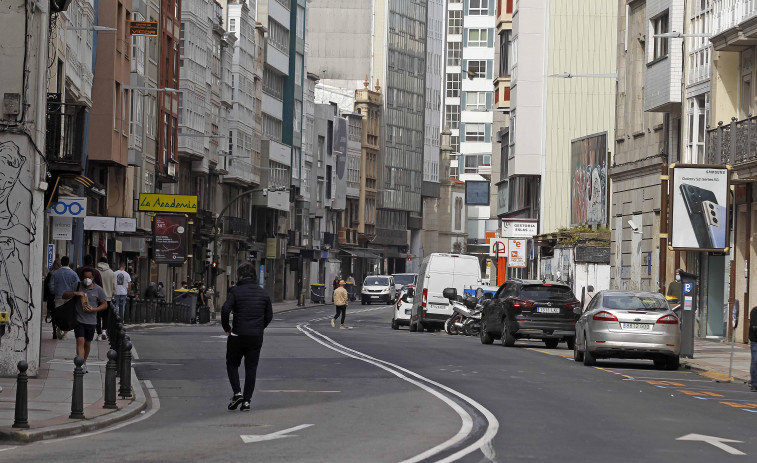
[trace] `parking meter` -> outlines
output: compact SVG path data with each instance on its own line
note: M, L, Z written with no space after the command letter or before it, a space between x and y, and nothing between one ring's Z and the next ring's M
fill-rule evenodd
M693 358L694 350L695 324L695 319L698 308L698 300L697 295L698 291L697 286L698 275L678 269L676 272L681 275L681 292L680 303L682 308L681 313L681 348L680 355L685 358Z

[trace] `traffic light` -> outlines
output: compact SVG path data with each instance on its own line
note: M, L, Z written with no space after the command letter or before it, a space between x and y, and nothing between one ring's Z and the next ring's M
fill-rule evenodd
M211 268L213 271L217 271L218 266L218 262L217 261L213 261L211 264Z
M211 257L211 250L208 248L206 248L205 251L205 259L209 261Z

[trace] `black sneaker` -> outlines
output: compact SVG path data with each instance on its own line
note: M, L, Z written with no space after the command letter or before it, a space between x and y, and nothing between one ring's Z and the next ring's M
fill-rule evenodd
M246 401L241 405L240 410L241 411L250 411L251 408L250 403L251 402Z
M757 386L751 386L750 389L751 392L757 392Z
M228 410L236 410L243 401L243 398L241 394L234 394L234 396L232 397L228 406Z

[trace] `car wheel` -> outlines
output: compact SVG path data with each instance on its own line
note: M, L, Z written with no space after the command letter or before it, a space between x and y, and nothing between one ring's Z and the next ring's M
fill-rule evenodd
M398 330L399 328L399 327L398 323L396 319L393 319L391 324L391 328L394 330Z
M569 337L565 339L567 345L567 349L572 350L574 350L575 342L575 337Z
M679 369L680 365L680 360L679 356L671 356L673 357L668 357L666 360L666 368L669 370L675 371Z
M545 346L549 349L554 349L558 346L559 340L560 339L553 339L549 338L551 339L544 339Z
M588 340L585 336L584 343L583 362L585 366L595 366L596 364L596 359L594 355L588 350Z
M579 362L583 361L584 357L583 352L578 351L578 346L576 342L575 343L575 338L573 338L573 358L575 362Z
M493 343L493 339L492 335L488 332L486 330L486 326L485 322L482 321L480 332L480 339L482 344L491 344Z
M658 358L653 359L654 367L660 369L666 368L667 364L666 358L662 357Z
M515 336L511 332L509 324L506 318L503 324L503 330L501 338L502 345L506 347L514 347L516 340Z

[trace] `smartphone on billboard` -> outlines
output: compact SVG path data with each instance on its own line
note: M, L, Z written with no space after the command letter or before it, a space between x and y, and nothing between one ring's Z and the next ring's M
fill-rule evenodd
M702 205L706 223L707 223L709 237L713 248L718 249L726 248L726 229L725 225L726 217L726 208L712 201L703 201Z
M711 205L718 206L717 200L713 192L688 184L681 184L680 188L687 211L699 248L710 249L724 248L726 246L716 246L711 238L709 222L712 218L704 209L704 203L706 202ZM724 225L715 230L716 236L722 228L723 237L721 241L725 241ZM717 218L719 222L725 219L725 212L723 212L721 218Z

